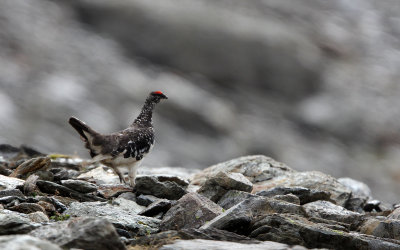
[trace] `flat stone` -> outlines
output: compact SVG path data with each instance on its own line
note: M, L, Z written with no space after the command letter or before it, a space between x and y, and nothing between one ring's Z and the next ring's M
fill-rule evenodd
M217 204L227 210L228 209L245 200L250 197L256 197L256 195L246 192L237 190L230 190L222 196L219 200Z
M126 185L120 184L100 184L98 188L98 193L103 197L107 199L112 198L110 197L115 197L123 193L130 192L132 192L132 187Z
M9 189L15 189L19 186L23 185L25 181L17 178L1 175L0 176L0 190Z
M77 178L78 179L89 180L93 180L98 184L120 184L119 177L112 171L107 171L101 166L98 167L85 173L80 174Z
M62 185L67 187L73 190L77 191L81 193L89 193L93 192L97 190L97 186L94 184L86 181L78 180L62 180L61 183Z
M301 207L297 205L283 201L274 200L263 197L250 197L238 204L232 207L202 226L201 229L205 229L214 228L225 230L233 232L240 234L247 235L249 228L252 223L254 219L267 214L278 213L289 213L304 214L304 213Z
M55 194L73 198L78 200L81 201L104 201L104 199L90 194L83 194L79 192L73 190L62 185L57 184L49 181L37 180L37 185L42 192L51 194Z
M303 205L304 210L309 217L318 217L326 219L345 223L350 224L358 225L363 218L362 214L350 211L340 206L338 206L330 202L326 201L316 201Z
M145 205L143 205L138 202L137 202L136 198L136 194L131 192L125 192L121 194L117 197L119 198L123 198L129 200L134 201L138 204L143 206Z
M153 195L160 198L164 198L172 200L176 200L180 198L187 193L184 186L182 186L180 181L176 182L174 178L172 179L165 178L165 176L140 176L136 178L136 184L135 189L136 187L137 194L146 194Z
M105 250L109 249L116 250L121 250L126 249L114 227L107 219L101 218L79 217L81 218L72 218L68 221L59 222L44 226L41 227L31 232L30 235L43 239L45 239L59 246L64 249L76 248L81 249L92 249Z
M149 206L139 213L139 215L141 215L151 217L155 216L161 213L166 213L172 206L174 202L171 201L166 199L161 199L157 201L149 205Z
M226 241L207 240L201 239L196 239L192 240L177 240L170 244L162 246L159 250L196 250L205 249L228 250L241 250L245 249L260 250L288 250L293 249L300 250L307 249L298 245L294 249L290 246L285 244L269 241L264 242L257 244L250 244L238 243Z
M176 203L164 216L163 220L162 220L160 229L163 231L168 230L172 230L188 228L198 228L204 224L205 222L210 220L222 213L222 208L210 200L196 193L188 193L176 202Z
M28 214L28 218L33 222L40 223L45 223L49 222L49 218L42 212L39 211L35 212Z
M301 245L308 248L348 249L400 249L400 242L391 242L363 234L361 234L354 232L349 233L342 231L329 228L320 223L314 223L301 216L292 214L270 214L260 218L252 225L250 237L264 241L268 240L293 245Z
M397 208L390 213L387 217L389 219L391 219L400 220L400 207Z
M69 208L63 213L78 217L85 216L107 218L116 228L128 231L133 235L145 235L158 232L159 228L160 220L153 218L139 215L137 214L145 208L138 205L135 202L121 198L117 198L112 204L105 202L77 202L71 203Z
M320 172L316 171L312 171L308 172L299 172L291 173L287 175L281 176L255 184L253 188L253 194L263 190L269 190L276 187L301 187L306 188L311 190L315 190L328 192L331 194L330 199L334 201L336 204L344 207L351 195L351 190L339 182L334 178L330 176Z
M217 202L224 194L230 190L236 190L248 192L251 192L253 185L243 174L239 173L232 173L221 171L214 176L210 177L198 191L198 193L206 197L215 202Z
M17 196L22 198L26 198L24 194L18 189L4 189L6 190L1 190L0 193L0 198L8 196Z
M282 195L277 195L273 196L273 199L277 200L281 200L284 201L298 205L300 205L300 200L296 195L289 193L290 194Z
M53 173L54 182L55 181L68 180L79 176L80 174L80 172L76 170L72 169L59 168L51 168L49 171ZM54 164L51 164L52 167L53 167L52 165Z
M366 220L360 228L360 232L365 234L372 235L377 237L394 239L399 240L400 240L400 220L390 219L381 219L371 218L367 220Z
M47 169L50 166L51 160L49 157L36 157L38 158L34 158L27 160L18 166L10 176L11 177L17 177L26 176L27 174L35 172L43 169Z
M15 212L13 213L1 213L0 216L0 235L19 234L24 234L29 232L39 226L39 225L33 223L26 217L24 217Z
M276 161L272 158L261 155L255 155L253 156L246 156L234 159L221 163L211 166L196 174L192 178L191 184L203 186L206 180L222 171L240 173L250 180L253 184L274 178L279 176L283 176L289 173L296 172L284 164Z
M261 191L256 193L257 195L267 197L273 197L277 195L284 195L291 194L295 195L299 198L300 202L300 204L304 204L315 201L320 200L330 200L330 198L331 194L328 192L319 190L315 190L303 187L275 187L270 189Z
M58 213L60 213L64 212L67 208L68 207L64 204L65 203L68 205L71 203L77 201L75 200L70 199L70 201L67 201L65 200L69 198L61 197L40 197L39 200L38 204L45 208L46 211L51 211L52 209L51 207L47 207L47 205L43 203L41 203L41 201L52 204ZM58 199L62 199L64 202L64 203L62 202Z
M153 203L157 201L158 200L160 200L160 198L158 198L152 195L146 195L140 194L140 195L136 197L136 202L140 205L144 206L148 206Z
M37 249L56 250L60 250L62 249L58 246L54 244L49 241L40 239L29 235L10 235L8 236L0 236L0 249L16 249L20 250L27 249Z
M46 212L44 208L41 206L37 204L33 203L21 203L19 204L14 206L7 209L21 213L30 214L28 213L39 212L37 211L45 213Z

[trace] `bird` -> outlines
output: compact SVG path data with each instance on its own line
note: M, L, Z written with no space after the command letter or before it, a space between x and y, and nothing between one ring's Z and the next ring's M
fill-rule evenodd
M155 142L152 118L154 107L163 99L169 98L160 91L153 91L147 97L140 113L130 126L123 130L109 134L103 134L99 133L94 130L84 122L73 116L69 118L69 123L79 134L89 152L92 159L92 163L99 162L113 169L118 176L121 183L128 184L124 178L120 168L128 168L129 185L134 188L137 170L144 158L152 149Z

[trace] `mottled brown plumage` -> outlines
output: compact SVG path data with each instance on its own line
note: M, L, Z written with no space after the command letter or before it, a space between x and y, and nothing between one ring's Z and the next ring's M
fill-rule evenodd
M125 180L119 168L128 168L128 174L131 186L134 186L137 168L140 164L144 156L150 152L154 144L154 131L152 123L152 115L155 105L162 99L168 98L160 91L150 93L139 115L129 127L121 131L105 135L101 134L97 132L80 120L74 117L69 118L69 122L74 129L78 132L85 143L85 147L89 149L90 155L94 161L100 162L107 166L111 167L118 175L121 182Z

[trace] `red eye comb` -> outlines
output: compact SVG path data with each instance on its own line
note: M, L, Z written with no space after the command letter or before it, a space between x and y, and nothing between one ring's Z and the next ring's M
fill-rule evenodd
M154 92L152 93L154 94L164 94L160 91L156 91Z

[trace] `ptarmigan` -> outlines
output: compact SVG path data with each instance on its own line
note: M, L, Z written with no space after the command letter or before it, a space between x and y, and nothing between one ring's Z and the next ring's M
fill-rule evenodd
M85 147L89 149L90 155L93 159L93 162L100 162L105 165L111 167L119 177L120 181L126 183L120 168L128 168L129 183L133 187L135 184L135 180L137 169L141 163L143 158L150 152L154 144L154 131L152 121L152 115L155 105L163 99L169 99L160 91L156 91L150 93L139 115L129 127L121 131L105 135L101 134L97 132L80 120L74 117L69 118L69 122L74 129L80 134L81 138L85 143Z

